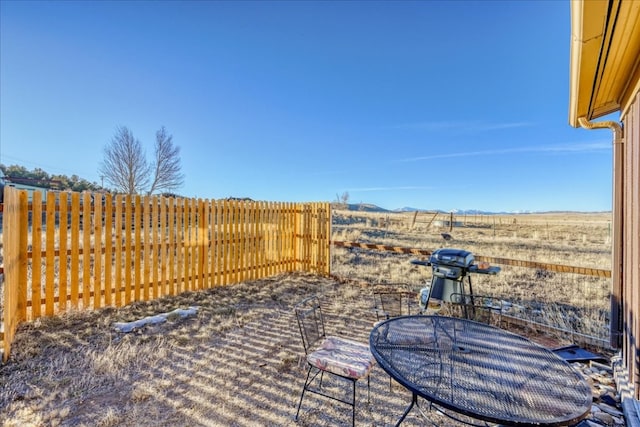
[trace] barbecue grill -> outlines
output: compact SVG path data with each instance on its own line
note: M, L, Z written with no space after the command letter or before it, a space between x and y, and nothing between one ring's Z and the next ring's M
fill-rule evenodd
M415 260L411 261L414 265L430 266L432 270L432 277L430 285L422 289L419 297L422 308L431 307L435 309L441 306L441 302L452 302L451 298L453 294L464 294L473 295L471 273L482 274L490 274L494 275L500 272L500 267L475 263L474 255L470 252L462 249L442 248L433 252L428 260ZM465 286L468 286L468 292L466 292Z

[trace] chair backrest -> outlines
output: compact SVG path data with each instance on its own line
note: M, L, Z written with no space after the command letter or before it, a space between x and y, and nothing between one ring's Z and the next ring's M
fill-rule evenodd
M489 296L454 293L451 297L452 308L461 317L480 322L493 325L500 326L501 322L502 306L502 301L498 298Z
M374 308L378 320L386 319L399 316L411 314L411 299L415 296L407 291L376 291L374 294Z
M297 304L294 308L304 348L305 353L309 353L325 336L324 318L323 317L319 297L313 296L306 299Z

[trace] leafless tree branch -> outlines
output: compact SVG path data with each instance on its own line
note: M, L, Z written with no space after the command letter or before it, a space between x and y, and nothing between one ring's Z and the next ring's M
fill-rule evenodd
M135 138L130 130L126 127L118 127L114 136L111 141L104 149L104 159L100 166L99 170L107 182L119 192L127 194L137 194L145 189L148 185L150 181L150 168L145 158L141 143Z
M173 145L172 135L168 135L163 125L160 130L156 132L155 153L155 161L152 167L153 170L151 184L147 193L152 194L164 190L171 191L181 187L184 181L184 176L181 172L180 147Z

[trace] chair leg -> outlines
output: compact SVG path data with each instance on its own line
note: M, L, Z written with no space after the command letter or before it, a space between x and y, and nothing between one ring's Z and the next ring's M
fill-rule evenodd
M297 408L295 417L295 421L299 421L298 420L302 402L306 391L308 390L311 392L321 394L316 391L308 389L311 382L314 381L319 372L320 374L320 382L322 382L322 376L323 372L319 369L313 377L311 374L313 367L309 366L306 379L303 388ZM352 427L355 427L355 418L356 396L356 390L357 380L348 378L352 383L353 387L352 392L352 400L351 402L327 395L323 395L346 404L350 404L352 407ZM370 402L370 375L368 375L367 378L368 398L368 402Z
M352 427L355 427L355 416L356 396L356 381L354 380L352 380L353 386L353 390L352 413Z
M298 419L299 413L304 395L309 383L309 379L311 372L311 367L309 367L308 370L307 376L305 380L305 381L301 395L296 414L295 418L296 422Z

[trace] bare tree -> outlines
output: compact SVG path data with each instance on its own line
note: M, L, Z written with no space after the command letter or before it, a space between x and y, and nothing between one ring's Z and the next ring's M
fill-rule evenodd
M149 195L164 190L175 190L183 184L184 176L181 172L180 159L179 155L180 149L173 144L172 136L168 134L163 126L156 134L155 153L154 163L149 164L146 159L140 141L135 139L131 131L125 127L119 127L111 141L104 149L104 160L99 169L101 175L116 191L128 194L137 194L145 192Z
M348 192L346 190L341 196L341 198L340 199L345 208L348 208L349 200L350 197Z
M119 192L132 195L137 194L142 191L148 186L150 179L150 168L146 160L140 141L135 139L131 131L126 127L118 127L115 134L110 143L104 149L104 159L100 166L99 171L106 181Z
M152 167L152 176L151 185L148 191L148 195L160 191L165 190L169 192L178 188L184 183L184 176L181 172L180 155L180 148L173 144L172 135L168 135L163 125L160 130L156 132L155 155L155 161Z

